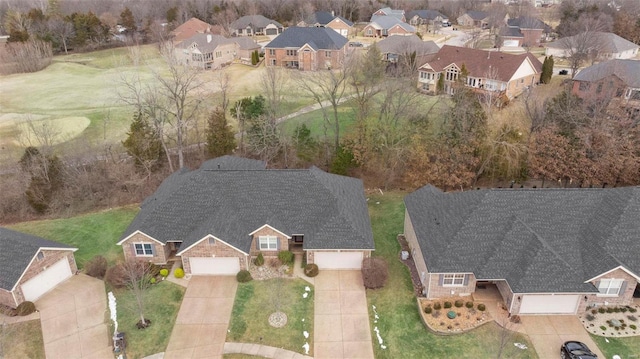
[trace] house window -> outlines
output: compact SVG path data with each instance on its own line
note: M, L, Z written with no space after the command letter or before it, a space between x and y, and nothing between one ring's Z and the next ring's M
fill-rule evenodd
M271 59L271 64L272 66L276 66L276 59Z
M269 55L274 56L275 56L275 49L269 49Z
M153 251L152 244L150 243L136 243L134 244L136 257L137 256L153 256Z
M446 77L444 78L448 81L453 81L457 80L458 76L458 72L457 69L453 68L449 68L446 72Z
M208 244L211 245L215 245L215 240L216 242L215 238L209 237L208 240Z
M615 296L619 295L620 290L624 281L617 279L605 279L601 280L598 288L601 295Z
M277 237L273 236L259 236L259 246L260 250L277 250L277 245L278 241Z
M580 82L579 87L579 91L587 91L589 88L589 83L584 82Z
M331 51L325 51L325 57L330 58L331 56Z
M39 261L43 260L45 256L44 254L45 253L41 251L39 252L38 252L37 256L37 260Z
M601 83L599 83L596 90L596 94L597 92L598 94L602 92L603 84Z
M444 286L463 286L464 284L465 274L444 274L443 285Z
M222 57L222 51L216 51L215 55L217 59L218 58Z
M367 30L367 35L370 36L374 33L373 32L371 28L370 28L368 29Z
M286 55L289 56L297 56L297 50L286 50Z

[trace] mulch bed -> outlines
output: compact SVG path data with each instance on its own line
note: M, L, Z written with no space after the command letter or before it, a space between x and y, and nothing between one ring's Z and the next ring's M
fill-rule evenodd
M422 296L423 287L421 283L419 274L416 267L412 256L410 255L407 260L402 260L400 252L398 257L401 262L406 265L410 272L413 285L414 289L414 294L418 297ZM408 244L404 235L398 235L397 239L401 247L401 251L406 251L411 253Z

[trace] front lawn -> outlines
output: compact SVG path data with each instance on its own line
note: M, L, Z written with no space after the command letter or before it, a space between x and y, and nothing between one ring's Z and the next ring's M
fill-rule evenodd
M151 286L146 294L145 317L152 322L148 328L141 330L136 328L136 323L140 320L135 304L135 297L132 291L125 289L120 289L113 291L116 298L118 325L118 331L125 333L127 344L126 353L128 358L140 358L165 351L186 289L165 280L155 285ZM113 324L110 320L110 333L113 333Z
M227 337L227 341L232 342L253 343L282 348L299 353L305 354L303 345L308 342L310 349L308 354L312 356L313 340L314 298L312 286L301 279L271 279L263 281L252 281L238 286ZM277 311L284 312L288 318L287 324L281 328L273 328L268 321L268 316ZM305 331L310 335L307 339L302 335ZM309 292L304 291L306 287L310 288ZM304 293L308 293L307 298L303 297Z
M633 337L622 337L624 338L607 337L607 338L590 334L595 343L600 349L606 358L612 358L615 354L623 358L635 358L640 352L640 337L637 336Z
M404 209L403 199L406 193L402 192L390 192L383 195L377 194L369 195L369 207L376 248L374 255L384 257L389 265L389 280L382 290L367 290L375 358L428 358L432 359L443 358L495 358L500 346L501 339L509 334L502 357L518 359L538 358L532 345L525 336L505 331L493 323L488 324L464 334L445 336L436 335L426 329L420 319L408 269L398 259L400 247L396 239L398 233L403 233ZM515 342L525 343L529 349L525 350L518 349L512 344ZM378 327L385 349L379 344L377 334L373 329ZM375 306L378 319L376 320L371 306Z
M0 328L0 358L29 358L34 359L45 358L44 350L44 346L40 320L32 320L23 322L5 325Z
M103 255L111 265L123 256L122 248L116 245L119 238L138 212L138 206L128 206L99 212L91 213L70 218L25 222L8 226L12 229L69 245L79 249L74 253L78 267L82 268L87 261L97 255Z

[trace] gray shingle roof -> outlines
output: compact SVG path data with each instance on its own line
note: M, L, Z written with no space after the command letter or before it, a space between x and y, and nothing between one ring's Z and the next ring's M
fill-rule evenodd
M466 14L474 20L477 21L483 20L487 18L488 17L488 13L483 11L479 11L471 10L466 12Z
M578 81L595 82L608 77L614 75L621 79L627 86L635 88L640 88L640 61L636 60L631 60L613 59L593 65L582 70L575 76L574 80Z
M289 235L304 234L304 249L374 249L373 239L362 182L357 179L325 173L315 167L307 170L270 170L257 168L257 161L251 160L244 165L240 159L226 158L217 170L218 159L207 161L199 170L178 172L169 177L155 193L143 203L141 210L122 236L122 240L138 230L162 242L182 240L182 250L210 234L248 253L251 240L248 234L266 224ZM241 166L237 169L224 167L234 161Z
M391 9L390 7L386 7L381 9L375 12L381 12L385 15L394 17L400 20L404 17L405 13L404 10L400 9ZM377 15L373 15L371 19L372 22L373 20L373 16Z
M329 12L325 11L317 11L309 16L309 17L303 21L308 25L318 24L324 26L325 26L335 19L337 17L342 21L349 26L353 26L352 22L340 16L333 15Z
M514 27L528 29L540 29L548 32L552 29L542 21L536 18L524 16L520 16L520 17L508 19L506 24L511 27Z
M402 21L396 17L387 15L377 16L379 15L374 15L371 19L371 24L375 24L384 29L390 29L395 26L398 25L405 29L406 31L411 32L416 32L415 27Z
M348 40L331 28L315 27L290 27L285 30L272 41L264 47L267 48L299 48L307 44L311 46L316 50L332 50L341 49L347 44Z
M428 268L432 272L473 272L478 279L506 279L514 293L572 292L595 292L595 287L587 281L619 266L640 275L640 220L640 187L604 189L558 189L482 190L448 194L429 185L407 196L405 202Z
M243 29L249 27L254 28L252 29L259 28L263 28L270 24L273 24L280 28L284 27L279 22L267 18L262 15L248 15L240 18L230 24L230 29Z
M376 44L382 53L389 53L400 54L409 53L415 51L417 55L433 54L438 52L440 49L436 43L432 41L424 41L414 34L413 34L409 36L389 36L378 42Z
M31 235L0 227L0 288L11 291L25 270L40 248L56 248L73 250L77 249L67 245L55 242Z
M225 38L224 36L212 34L204 34L198 33L176 45L177 48L189 48L194 42L197 46L201 53L213 52L218 46L226 44L231 44L236 42L232 39Z
M605 32L594 32L588 35L593 41L595 47L596 43L600 53L618 53L639 48L640 46L621 37L613 33ZM561 49L566 49L572 46L574 37L581 36L586 33L582 33L582 34L559 39L559 40L547 44L547 47Z
M439 16L443 18L443 19L447 19L447 16L443 15L443 14L436 10L415 10L410 12L409 12L406 17L407 20L411 19L416 16L417 16L422 19L429 20L433 20L437 18Z

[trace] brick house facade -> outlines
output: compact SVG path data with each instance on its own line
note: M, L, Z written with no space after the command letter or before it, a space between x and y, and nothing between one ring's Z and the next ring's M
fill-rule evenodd
M268 66L274 66L311 71L341 68L347 51L347 39L332 29L320 27L293 27L287 29L279 36L265 47L265 64Z
M171 246L164 244L141 232L137 232L117 244L122 246L124 255L126 261L133 260L142 260L154 263L155 264L166 264L171 252ZM142 250L144 254L139 254L140 246L142 246Z
M240 270L247 270L249 257L246 253L244 253L223 241L209 236L208 236L190 248L181 253L180 255L185 273L190 275L191 269L189 259L193 257L239 257Z

